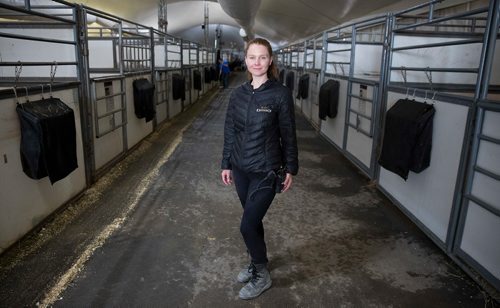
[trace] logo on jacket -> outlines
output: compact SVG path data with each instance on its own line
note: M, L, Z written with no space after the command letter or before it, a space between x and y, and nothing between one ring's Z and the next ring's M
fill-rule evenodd
M264 112L271 113L272 111L269 107L265 106L261 106L261 107L256 109L257 112Z

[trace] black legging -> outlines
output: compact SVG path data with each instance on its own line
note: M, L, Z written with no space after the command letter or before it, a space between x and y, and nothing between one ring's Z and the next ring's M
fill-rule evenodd
M233 167L232 173L235 182L236 190L244 210L241 221L240 230L248 250L254 264L264 264L268 262L266 245L264 238L264 230L262 221L275 196L275 190L273 185L274 181L274 177L267 173L247 173L242 171L237 168Z

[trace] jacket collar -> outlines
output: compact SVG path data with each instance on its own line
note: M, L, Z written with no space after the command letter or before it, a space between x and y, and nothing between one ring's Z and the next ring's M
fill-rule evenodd
M247 90L257 92L263 91L267 89L272 86L273 82L273 80L271 79L269 79L261 85L256 89L253 89L253 87L251 84L252 80L245 82L244 86Z

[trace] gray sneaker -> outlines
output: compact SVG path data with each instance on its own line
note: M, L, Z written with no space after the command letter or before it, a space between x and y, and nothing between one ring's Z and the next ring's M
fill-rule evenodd
M240 290L239 294L239 298L247 300L248 299L252 299L257 297L272 286L272 282L269 271L267 269L265 264L257 264L252 266L252 276L249 282Z
M245 283L249 282L252 277L253 267L254 267L252 263L251 262L248 266L248 268L242 269L239 273L237 277L237 281L241 283Z

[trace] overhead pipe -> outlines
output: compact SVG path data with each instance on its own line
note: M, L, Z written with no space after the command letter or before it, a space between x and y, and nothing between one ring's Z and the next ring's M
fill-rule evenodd
M240 25L244 31L239 32L247 36L242 38L247 41L254 38L253 26L254 26L255 17L260 6L262 0L255 0L251 1L245 0L218 0L219 4L220 4L222 9Z

